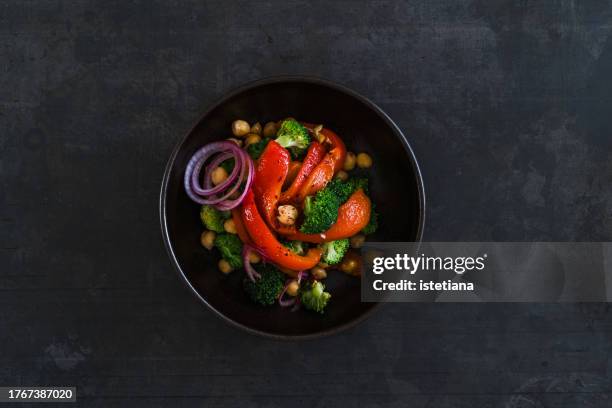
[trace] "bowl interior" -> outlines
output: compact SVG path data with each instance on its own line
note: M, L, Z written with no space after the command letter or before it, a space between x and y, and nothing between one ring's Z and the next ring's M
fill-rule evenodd
M191 201L183 191L183 175L187 162L196 150L206 143L230 137L232 121L241 117L251 123L273 121L291 116L304 121L324 124L342 137L349 151L369 153L373 159L373 167L364 173L370 176L370 192L380 214L380 229L367 239L375 241L412 241L420 239L423 217L421 180L416 163L398 131L367 101L333 85L310 81L289 80L261 83L232 94L205 115L177 149L174 159L169 165L162 195L162 220L165 224L167 243L174 255L179 271L202 299L216 312L231 322L260 333L278 336L304 336L327 332L354 322L368 313L377 304L360 302L360 280L332 270L325 283L333 297L324 315L304 311L290 312L277 306L265 308L256 305L247 298L241 287L244 274L241 270L225 276L216 269L219 255L216 251L208 251L200 246L199 238L203 228L199 220L199 206Z

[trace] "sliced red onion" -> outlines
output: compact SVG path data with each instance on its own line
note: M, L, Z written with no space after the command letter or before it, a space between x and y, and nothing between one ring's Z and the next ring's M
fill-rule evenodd
M297 277L297 283L300 284L302 279L304 278L305 280L308 276L308 272L301 270L303 271L299 271Z
M226 204L228 204L228 199L239 189L249 170L249 166L242 165L240 169L240 174L237 182L235 182L231 188L223 193L223 195L219 197L215 197L207 200L209 205L210 204L214 205L218 203L217 208L221 210L227 210L232 208L239 204L242 200L241 198L237 205L230 206ZM210 178L205 178L205 187L209 187L212 183ZM246 195L246 188L242 194Z
M254 165L252 160L245 151L241 151L242 155L244 156L243 161L243 169L247 168L246 169L246 179L244 179L244 186L242 191L238 198L231 200L228 199L218 205L218 208L223 211L232 209L239 205L244 199L246 195L248 190L251 186L253 182L254 176ZM242 183L237 182L235 186L226 196L229 198Z
M248 276L251 281L255 282L256 280L261 278L261 276L252 266L249 259L249 253L256 251L253 247L247 244L243 245L242 257L244 268Z
M205 146L197 152L191 160L193 161L195 157L200 157L195 161L191 177L191 183L194 192L200 195L210 195L215 194L224 190L231 184L238 174L241 166L236 163L233 170L227 179L223 182L216 186L211 188L211 173L220 163L232 157L236 157L241 150L237 145L231 142L223 141L211 143ZM225 159L212 161L218 165L210 169L206 168L204 180L205 186L203 189L199 184L200 176L200 172L207 159L217 153Z
M214 170L221 164L227 160L233 158L234 156L232 153L226 152L217 155L206 168L205 170L205 174L209 174L210 173ZM233 170L232 168L232 173L230 173L230 177L234 172L236 168L235 164ZM210 178L206 178L205 183L206 181L210 182ZM207 187L205 188L209 188L211 187Z
M296 304L297 300L297 296L286 300L283 299L283 296L286 292L290 283L294 280L293 279L289 279L286 283L279 297L279 305L282 307L287 307ZM299 271L297 275L297 281L298 285L299 285L302 279L307 277L308 273L304 271Z
M185 174L184 183L185 191L192 200L200 204L211 204L221 210L229 210L240 204L252 184L254 171L253 161L247 153L232 142L225 141L211 143L203 147L195 153L188 163ZM226 180L213 188L211 177L213 170L223 162L233 158L235 163L233 170ZM200 186L200 173L206 161L216 155L209 165L205 167L204 186ZM231 196L242 186L243 190L238 199L230 200Z
M289 279L285 285L280 295L278 300L281 307L288 307L293 305L296 303L296 299L297 298L293 297L289 299L283 299L283 297L287 290L289 285L293 280L294 279Z

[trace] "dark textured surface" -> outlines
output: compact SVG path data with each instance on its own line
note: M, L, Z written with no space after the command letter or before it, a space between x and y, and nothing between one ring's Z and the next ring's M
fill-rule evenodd
M608 305L486 305L420 304L388 305L363 324L340 335L303 343L283 343L250 336L227 326L198 304L176 277L164 252L158 225L157 196L165 161L173 146L207 106L227 90L246 81L276 74L313 74L346 84L380 104L408 134L424 172L429 207L426 240L612 240L612 203L612 4L608 1L417 1L140 2L36 1L14 0L0 4L0 303L0 384L77 385L80 403L95 406L293 406L534 407L607 407L612 405L611 359L612 315Z

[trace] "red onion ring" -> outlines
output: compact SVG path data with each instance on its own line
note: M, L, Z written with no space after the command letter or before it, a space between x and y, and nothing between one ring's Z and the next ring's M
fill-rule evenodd
M224 182L212 188L209 187L205 188L200 187L199 181L200 177L200 172L206 160L215 154L220 153L225 153L229 151L232 156L236 156L237 152L241 150L237 145L231 142L224 141L209 143L196 152L188 164L186 174L190 174L191 180L191 186L194 192L199 195L206 196L214 194L224 190L230 185L237 175L240 166L235 166L232 172ZM205 182L210 180L211 171L206 173Z
M289 299L283 300L283 296L286 292L289 285L293 280L294 279L290 279L285 285L278 299L279 305L282 307L288 307L294 305L296 301L295 297Z
M219 204L229 199L240 187L245 177L245 172L249 171L248 167L243 165L240 169L240 174L237 181L233 185L229 190L225 191L221 197L215 197L208 200L208 204ZM205 177L205 188L209 188L212 184L210 177ZM223 210L230 209L234 207L226 208L222 208L217 206L218 209ZM243 193L246 194L246 189ZM208 174L209 174L213 171L211 170ZM238 166L236 163L235 168ZM240 203L242 200L240 198Z
M299 271L297 277L297 283L300 284L302 279L303 277L304 279L308 277L308 272L303 271Z
M255 282L256 280L261 278L261 276L252 266L249 259L249 253L256 251L253 247L247 244L243 244L242 256L243 264L245 270L248 276L251 281Z
M243 200L253 181L254 173L254 165L252 160L245 151L240 150L240 154L242 155L243 163L239 179L233 187L221 198L221 202L216 206L220 210L229 210L239 205ZM231 200L229 199L241 185L243 180L245 186L238 198Z
M213 205L220 210L229 210L239 205L242 201L253 181L254 169L253 161L247 153L232 142L225 141L211 143L203 147L194 154L188 163L185 173L184 182L184 187L187 194L195 203ZM226 180L216 186L212 187L211 175L213 170L223 162L234 157L235 163L234 168ZM214 155L217 155L205 169L204 180L204 187L199 184L200 173L206 161ZM238 198L233 200L228 199L242 186L243 190ZM216 195L222 193L220 197Z
M297 298L297 296L290 299L284 300L283 301L283 296L286 292L290 283L294 280L292 279L288 279L279 297L279 305L282 307L288 307L293 305L296 304ZM308 273L304 271L299 271L297 277L297 281L298 285L299 285L303 277L309 276L308 275Z

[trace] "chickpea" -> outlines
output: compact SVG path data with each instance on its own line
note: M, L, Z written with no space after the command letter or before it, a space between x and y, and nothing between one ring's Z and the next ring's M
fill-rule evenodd
M222 167L218 167L213 170L213 171L211 175L211 180L214 185L218 185L222 183L228 178L228 174L226 170Z
M246 138L245 143L245 147L247 147L252 144L257 143L260 141L261 141L261 137L259 135L251 133Z
M225 274L231 273L233 269L229 262L224 259L221 259L218 263L218 267L221 272Z
M343 167L345 171L350 171L354 169L356 162L356 157L354 153L352 152L347 152L345 158L344 164Z
M372 158L366 153L360 153L357 155L356 162L358 167L363 168L368 168L372 166Z
M201 234L200 241L202 246L209 250L213 248L216 235L216 233L212 231L206 230Z
M291 205L282 205L277 208L278 214L277 218L281 224L286 225L294 225L296 220L298 216L298 212L297 208Z
M229 233L234 234L236 234L237 233L236 226L233 219L231 217L224 222L224 230Z
M340 265L340 270L345 273L355 276L359 276L361 273L361 260L358 254L354 252L348 252L343 259Z
M327 278L327 274L326 270L318 266L311 269L310 272L315 279L319 280Z
M297 296L299 288L299 285L297 281L295 280L293 280L288 284L286 292L289 296L293 297Z
M241 140L234 138L228 138L227 140L232 142L236 144L237 146L241 147L243 142Z
M261 257L256 252L252 251L249 254L249 262L252 264L256 264L260 262L261 262Z
M277 131L277 127L275 122L270 122L266 123L263 129L263 135L266 137L271 137L275 136Z
M336 174L335 178L339 179L343 181L345 181L347 180L349 176L347 172L343 170L341 170Z
M341 263L340 268L343 272L348 273L350 273L354 271L358 264L355 260L351 259Z
M262 127L260 123L258 122L253 125L252 125L250 129L250 133L261 135L262 133Z
M250 126L247 121L241 120L235 120L232 124L232 132L234 136L241 137L247 135L250 131Z
M350 246L357 249L362 247L362 246L365 241L365 235L361 234L353 235L350 239Z
M317 266L322 268L325 269L329 267L329 264L326 263L321 261L321 262L318 263Z

